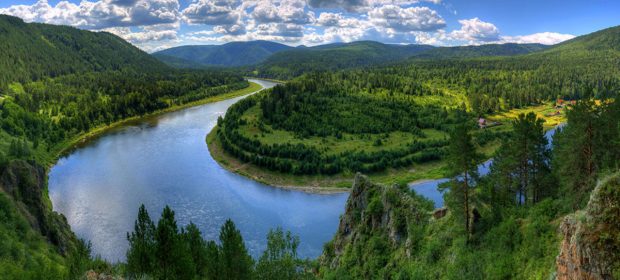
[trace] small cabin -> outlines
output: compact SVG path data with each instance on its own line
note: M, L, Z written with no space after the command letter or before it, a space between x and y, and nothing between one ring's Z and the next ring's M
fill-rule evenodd
M480 128L486 128L487 126L487 120L481 117L478 120L478 124Z

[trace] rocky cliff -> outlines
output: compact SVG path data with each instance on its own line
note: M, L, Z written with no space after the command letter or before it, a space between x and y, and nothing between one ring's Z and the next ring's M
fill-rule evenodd
M561 251L556 260L557 270L557 279L566 280L589 279L620 279L620 173L601 181L593 191L586 209L579 211L572 215L567 216L559 227L564 239L561 244Z
M421 234L414 232L425 225L431 217L432 204L415 196L406 187L392 186L384 186L371 183L365 175L357 174L336 234L333 240L325 245L323 254L319 259L321 266L331 270L356 266L361 266L362 270L359 275L349 275L354 278L360 277L368 279L370 273L381 271L387 271L399 268L392 260L406 258L411 255L411 250Z
M52 211L49 200L46 196L46 176L45 169L41 166L35 163L19 160L15 160L7 164L4 168L0 168L0 191L4 192L10 196L15 202L19 211L29 222L33 228L38 231L49 240L52 244L56 245L60 252L64 254L68 252L73 245L76 239L67 222L65 217Z

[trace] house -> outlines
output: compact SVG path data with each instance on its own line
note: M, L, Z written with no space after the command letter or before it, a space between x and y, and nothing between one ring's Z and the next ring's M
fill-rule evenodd
M479 128L486 128L487 126L487 120L481 117L480 117L478 121Z

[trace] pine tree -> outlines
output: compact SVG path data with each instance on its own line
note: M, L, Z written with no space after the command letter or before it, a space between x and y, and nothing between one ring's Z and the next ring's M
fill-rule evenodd
M189 248L189 252L190 252L193 263L195 265L196 273L199 277L205 278L207 274L207 264L209 260L207 253L207 245L204 239L202 238L201 233L197 226L193 223L190 223L185 229L183 237L185 242Z
M221 258L221 252L219 246L213 241L208 241L206 244L206 258L207 262L205 268L205 273L208 279L216 280L218 279L222 279Z
M163 210L156 229L155 239L156 243L157 275L159 279L175 279L176 275L174 274L175 256L174 251L177 244L178 230L173 210L167 205Z
M456 216L463 224L468 237L471 233L471 210L473 188L479 176L477 166L481 157L477 152L472 140L472 137L470 133L471 125L461 117L463 119L454 129L450 135L450 144L448 152L448 167L452 179L440 187L449 189L445 196L446 205L458 214Z
M579 208L586 202L589 191L594 187L597 171L599 167L595 159L595 146L596 140L599 136L599 132L597 129L599 110L591 100L581 100L567 113L568 123L560 132L556 133L554 144L554 163L555 171L566 194L572 194L576 197L573 208ZM613 141L613 139L606 139L603 141Z
M126 234L129 242L129 249L127 252L127 269L129 274L135 277L151 273L154 268L155 238L154 240L155 228L154 223L150 218L145 206L142 204L139 209L138 216L134 226L134 232Z
M237 280L248 279L252 278L253 270L253 261L251 257L248 253L243 241L240 231L235 226L231 220L227 220L220 230L221 256L220 262L221 268L221 275L222 279Z
M520 114L513 124L513 130L508 138L503 141L501 146L496 153L489 177L495 193L492 203L499 205L514 205L533 204L553 194L550 161L551 151L543 127L544 120L538 119L534 113Z

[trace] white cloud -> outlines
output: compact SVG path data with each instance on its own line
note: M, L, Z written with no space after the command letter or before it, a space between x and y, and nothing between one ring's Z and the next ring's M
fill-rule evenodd
M544 32L538 33L528 35L516 36L502 36L500 40L504 42L519 43L538 43L547 45L551 45L575 38L575 36L570 34L565 34L550 32Z
M392 29L396 31L404 32L415 31L433 31L445 27L446 23L444 19L435 11L427 7L418 7L404 8L394 5L386 5L384 6L375 8L368 13L369 18L371 22L378 26Z
M237 24L239 21L241 16L237 8L240 2L236 0L199 0L192 3L182 11L186 22L193 24L218 25L230 25Z
M306 12L306 2L303 0L262 0L257 1L251 13L252 18L259 23L272 23L274 22L281 23L306 24L312 22L314 15L312 12Z
M334 13L324 12L319 15L320 16L316 19L315 24L319 26L330 27L340 27L355 28L353 27L359 28L363 27L368 28L371 24L366 20L362 20L357 18L351 17L346 17L339 13Z
M499 38L500 31L494 24L482 21L478 18L469 19L459 20L461 26L460 30L453 31L450 35L453 40L467 41L471 44L475 44L481 42L488 42L497 41Z
M38 22L67 25L93 30L104 30L114 33L146 50L153 50L165 46L203 42L215 43L231 41L269 40L292 44L305 44L314 45L339 41L376 40L392 43L414 43L440 45L451 45L513 42L553 44L575 37L571 35L547 32L518 36L502 36L499 29L492 23L475 18L459 20L461 27L454 31L446 30L446 21L438 12L428 7L430 3L441 4L441 0L185 0L186 6L181 7L178 0L81 0L77 3L62 0L53 6L46 0L40 0L32 5L15 5L0 9L0 13L18 16L29 22ZM192 25L193 32L181 34L181 25ZM343 9L339 11L312 10L315 7Z
M118 1L106 0L102 0L94 2L82 1L78 4L74 4L67 1L62 1L53 6L49 4L47 0L40 0L32 5L16 5L0 9L0 13L16 16L21 18L28 22L38 22L67 25L90 29L99 29L113 27L119 27L151 25L177 22L179 15L178 11L179 7L178 0L134 0L131 6L117 5ZM125 0L122 4L127 4L129 0Z
M376 7L387 5L409 6L415 4L422 2L427 2L437 4L441 3L441 0L307 0L308 4L312 7L317 8L338 8L343 9L349 12L364 12Z

